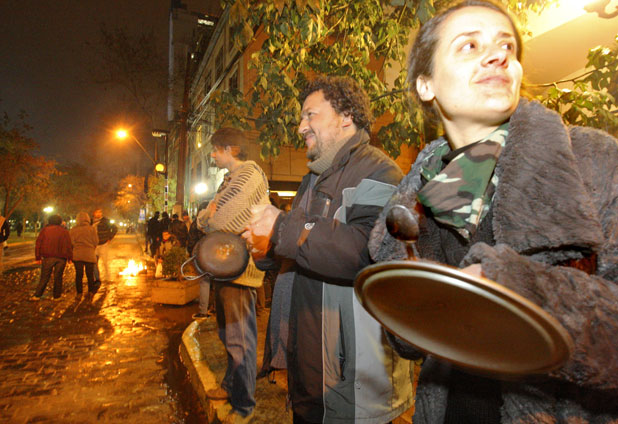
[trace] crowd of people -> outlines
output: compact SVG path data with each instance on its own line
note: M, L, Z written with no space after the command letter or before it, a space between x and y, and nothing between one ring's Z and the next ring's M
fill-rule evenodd
M63 275L67 263L73 263L75 268L75 280L76 296L81 297L83 292L83 277L85 272L87 280L89 299L94 296L103 282L111 280L108 255L110 243L117 233L117 227L104 217L101 209L95 209L92 213L92 221L87 212L83 211L77 214L75 226L68 230L60 215L51 215L46 226L42 228L35 242L35 259L41 266L40 282L30 300L37 301L41 299L50 280L53 279L52 298L58 300L62 297ZM100 266L104 272L98 271Z

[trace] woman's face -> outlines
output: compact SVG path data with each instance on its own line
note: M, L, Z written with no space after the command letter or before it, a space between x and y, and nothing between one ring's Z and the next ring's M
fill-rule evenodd
M489 8L472 6L453 12L441 25L438 29L439 38L434 55L433 76L420 76L417 80L417 90L422 100L432 102L438 109L443 121L450 121L457 125L464 124L495 126L507 120L517 107L522 76L522 68L517 58L517 48L514 29L506 16Z

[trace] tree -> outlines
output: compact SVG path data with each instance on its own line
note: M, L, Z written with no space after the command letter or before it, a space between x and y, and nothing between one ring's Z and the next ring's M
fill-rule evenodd
M159 46L153 28L136 35L131 34L121 27L111 29L104 25L100 25L99 42L91 47L95 58L95 65L93 70L95 81L107 87L118 89L123 103L138 111L142 116L148 120L148 125L152 128L159 122L164 122L164 118L168 83L167 65L165 51Z
M66 163L68 164L58 166L58 174L52 178L52 189L54 201L57 210L61 215L75 217L79 211L85 211L90 212L96 208L109 204L111 200L109 191L103 189L98 183L95 175L91 167L87 167L79 163L73 162Z
M3 205L3 215L8 219L11 215L20 205L42 200L49 195L50 177L57 174L55 162L46 160L34 153L38 146L34 140L27 136L27 132L32 128L26 123L26 114L21 111L16 120L12 120L6 112L0 121L0 194Z
M148 178L148 186L147 193L148 203L152 211L161 211L165 210L164 206L165 200L164 196L165 190L165 176L154 171ZM176 190L175 192L176 182L175 178L170 178L168 181L168 201L176 198Z
M144 189L144 177L133 175L127 175L120 181L118 191L114 203L117 212L125 219L136 219L139 215L139 210L145 206L147 198Z
M384 117L389 123L381 128L376 136L389 154L398 156L401 143L422 145L425 138L423 117L418 107L409 101L406 82L405 49L412 31L432 17L448 0L369 0L361 2L342 0L226 0L226 5L230 10L230 19L233 26L232 34L236 48L242 51L249 43L264 39L258 50L250 55L249 68L255 70L257 77L247 98L239 92L216 93L213 99L216 109L226 111L218 114L216 126L233 125L247 128L252 124L258 131L262 157L277 156L282 145L301 147L304 143L296 131L299 122L301 106L298 97L307 80L316 74L341 75L349 76L360 82L373 100L373 109L376 117ZM519 15L525 10L537 10L554 0L504 0ZM396 76L391 86L387 84L385 74L391 67Z
M618 136L618 67L618 34L612 46L608 47L598 46L589 51L586 68L590 70L579 76L571 79L548 84L549 90L544 94L537 97L547 106L562 114L565 121L573 125L589 126L602 129L613 135ZM571 89L558 89L558 84L567 82L574 84Z

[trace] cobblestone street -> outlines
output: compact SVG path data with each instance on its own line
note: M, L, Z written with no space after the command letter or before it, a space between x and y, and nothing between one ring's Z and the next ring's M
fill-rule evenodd
M178 359L178 346L183 331L191 321L191 315L198 310L196 301L185 306L168 306L151 303L150 290L145 277L117 277L113 282L105 282L90 302L87 297L75 298L74 267L68 264L64 274L63 297L58 301L51 300L51 280L41 301L28 301L39 280L39 268L28 267L9 270L0 279L0 286L3 293L0 304L0 423L83 423L106 422L161 423L190 423L205 422L186 377L186 372ZM141 259L141 250L134 235L119 235L113 240L110 252L112 274L117 275L130 259Z

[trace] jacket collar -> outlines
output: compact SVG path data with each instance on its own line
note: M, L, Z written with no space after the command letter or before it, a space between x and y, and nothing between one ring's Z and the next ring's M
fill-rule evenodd
M369 135L365 129L359 130L344 144L336 155L331 166L321 174L319 180L323 180L338 170L345 166L345 165L349 160L352 152L360 146L360 145L368 143L370 139Z
M549 110L536 101L531 102L522 99L511 119L505 147L498 161L496 172L499 177L499 182L494 199L493 229L496 242L508 244L519 252L532 255L544 251L549 252L573 248L595 250L604 240L599 218L591 198L583 183L572 147L568 130L557 113Z

